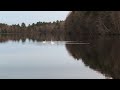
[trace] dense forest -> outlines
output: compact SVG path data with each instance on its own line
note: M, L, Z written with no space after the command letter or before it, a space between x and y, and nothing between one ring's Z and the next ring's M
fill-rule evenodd
M82 35L108 35L113 34L111 35L116 35L120 34L120 11L72 11L68 16L66 20L65 21L65 29L67 34L73 35L73 36L77 34Z
M24 34L28 34L29 32L29 34L40 33L44 34L49 33L54 33L52 34L57 33L55 34L62 32L64 27L64 21L58 21L58 20L55 22L41 22L33 23L31 26L30 23L27 27L25 23L22 23L20 26L19 24L15 25L9 25L2 23L0 23L0 33L2 34L6 33L4 34L8 33L6 34L10 33L8 34L12 33L17 34L22 34L20 33Z
M70 34L71 33L77 33L85 35L91 34L103 34L101 35L108 34L120 34L120 11L72 11L68 16L65 21L58 21L58 20L55 22L40 22L34 23L31 25L26 26L25 23L22 23L20 26L19 24L15 25L9 25L2 23L0 23L0 33L42 33L51 32L55 33L58 32L58 33L64 30L64 26L65 27L65 31Z
M27 27L25 23L14 25L9 25L2 23L0 23L0 33L20 33L25 34L30 33L28 34L40 33L44 34L48 33L55 34L66 34L66 36L69 35L73 35L73 36L77 34L82 35L92 35L90 36L97 35L111 35L109 34L115 35L119 35L120 33L120 11L74 11L70 12L65 21L58 21L58 20L54 22L40 22L34 23L30 25L30 23Z

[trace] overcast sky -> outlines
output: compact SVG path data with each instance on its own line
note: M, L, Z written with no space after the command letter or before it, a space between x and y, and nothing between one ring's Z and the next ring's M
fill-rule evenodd
M68 15L69 11L0 11L0 23L4 23L12 25L10 24L19 24L17 23L22 24L20 23L24 22L28 25L29 24L35 23L39 21L51 22L50 21L52 22L58 20L65 20L67 15Z

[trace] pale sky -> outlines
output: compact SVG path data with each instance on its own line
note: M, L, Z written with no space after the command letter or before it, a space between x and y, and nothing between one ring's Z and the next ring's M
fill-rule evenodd
M39 21L52 22L58 20L65 20L67 15L68 15L69 11L0 11L0 23L4 23L12 25L10 24L19 24L17 23L21 24L23 22L27 24L27 25L30 24L35 23Z

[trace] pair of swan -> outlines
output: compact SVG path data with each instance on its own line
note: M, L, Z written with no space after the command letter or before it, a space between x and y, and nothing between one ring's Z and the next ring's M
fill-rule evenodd
M46 41L41 42L44 44L48 42ZM52 41L50 41L51 44L56 44Z

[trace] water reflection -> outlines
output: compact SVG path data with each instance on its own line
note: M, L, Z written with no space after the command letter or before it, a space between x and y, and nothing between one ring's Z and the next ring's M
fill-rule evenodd
M20 35L15 35L9 34L11 35L3 35L1 36L0 51L0 78L40 78L44 79L49 78L49 79L54 78L52 79L59 78L66 78L103 78L105 77L100 74L99 74L85 66L84 65L81 61L75 61L74 58L71 57L66 50L65 45L65 43L71 43L71 41L56 41L59 40L55 37L54 39L54 36L49 37L49 41L45 38L37 35L32 38L31 34L30 36ZM38 39L36 38L37 36L38 38ZM53 37L53 39L50 38Z
M106 78L118 78L116 79L120 78L120 50L119 45L120 47L120 41L119 37L100 37L82 36L76 37L79 35L74 36L74 37L69 35L69 36L66 37L68 38L64 38L64 34L63 36L56 35L58 36L48 35L49 36L43 35L31 35L11 34L5 35L7 34L2 34L4 35L0 35L0 43L4 43L10 41L21 42L23 43L27 41L29 42L33 42L37 44L38 45L52 44L50 45L59 44L65 44L65 46L70 56L71 56L76 60L82 60L86 66L90 67L89 68L99 72L106 76Z
M41 42L44 41L43 43L45 43L45 41L59 41L64 41L64 35L59 35L45 34L0 34L0 43L3 43L12 40L10 41L14 41L18 42L22 41L23 44L27 38L29 41L37 42ZM52 42L51 42L52 44L54 43Z
M119 48L120 44L120 39L115 37L114 38L108 37L101 37L92 39L85 37L85 38L84 40L84 36L83 38L78 38L81 40L86 43L89 43L87 44L66 44L66 47L69 53L73 58L77 60L81 60L82 58L82 60L86 66L88 66L92 69L100 72L108 78L120 79L120 46ZM76 41L79 41L77 37ZM69 37L72 39L74 38Z

